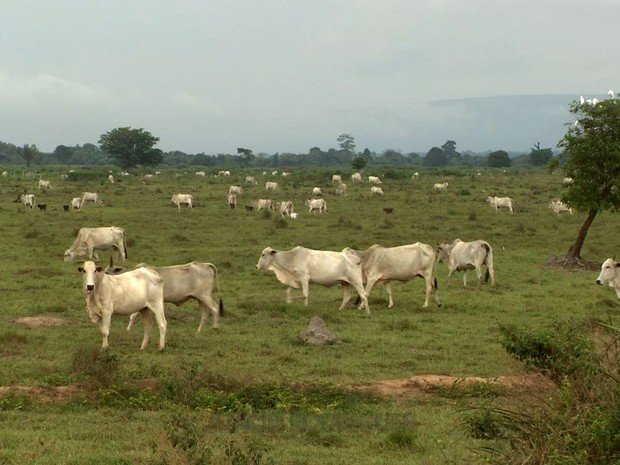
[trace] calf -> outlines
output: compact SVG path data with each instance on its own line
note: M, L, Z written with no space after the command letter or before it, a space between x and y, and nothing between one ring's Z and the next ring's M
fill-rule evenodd
M42 211L46 211L47 209L47 205L45 204L38 204L37 207Z
M63 210L66 212L70 211L70 205L63 205Z
M249 205L245 205L245 211L248 212L253 212L254 208L253 206Z
M394 208L390 207L383 207L383 211L387 214L393 214L394 212Z

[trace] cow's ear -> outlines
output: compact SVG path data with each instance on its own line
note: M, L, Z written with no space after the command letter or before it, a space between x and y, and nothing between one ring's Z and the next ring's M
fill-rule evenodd
M77 271L80 272L84 272L84 268L81 266L77 268Z
M97 267L96 268L96 272L101 272L103 271L103 267L99 266Z
M620 267L620 262L618 262L614 265L617 267Z
M276 250L272 250L269 252L271 255L275 255L277 251Z

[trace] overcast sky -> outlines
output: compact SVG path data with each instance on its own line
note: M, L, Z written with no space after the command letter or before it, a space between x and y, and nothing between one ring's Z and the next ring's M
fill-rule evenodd
M101 134L120 126L142 127L160 138L158 148L193 153L236 153L236 147L246 147L258 152L305 152L311 147L337 147L336 137L343 132L356 136L357 148L424 150L454 138L459 150L527 150L535 141L554 147L569 119L567 104L579 95L604 97L611 87L620 91L620 0L403 0L315 0L309 1L257 0L121 0L2 0L0 19L0 140L20 145L34 142L42 151L51 151L59 144L97 143ZM561 94L561 99L493 99L480 107L482 96Z

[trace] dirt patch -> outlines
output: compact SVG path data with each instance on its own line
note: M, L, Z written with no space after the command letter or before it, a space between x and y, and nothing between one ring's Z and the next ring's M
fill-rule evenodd
M373 391L381 395L388 396L419 397L431 395L439 389L465 389L474 386L484 385L495 386L514 391L542 392L554 389L555 385L550 379L538 374L518 376L501 376L493 378L473 377L460 377L437 375L422 375L404 379L380 381L354 386L354 389Z
M47 387L23 386L16 386L0 387L0 397L10 393L15 393L27 395L43 402L63 402L69 400L83 389L79 386L75 385L68 385L70 386Z
M41 315L37 315L39 316L17 318L14 322L18 324L22 324L31 327L40 327L42 326L47 327L62 326L67 324L68 322L66 319L58 317L49 316Z
M549 256L546 266L559 267L572 269L593 270L600 270L601 266L601 263L582 260L582 259L574 257L560 256Z

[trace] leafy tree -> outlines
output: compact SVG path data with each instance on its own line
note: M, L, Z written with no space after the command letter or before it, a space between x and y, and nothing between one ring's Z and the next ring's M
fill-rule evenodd
M540 148L540 141L531 149L530 157L530 161L532 165L537 166L543 166L550 162L553 157L553 153L551 148L543 149Z
M448 164L455 165L460 164L461 160L461 154L456 151L456 142L452 140L448 140L440 147L447 156Z
M21 154L25 161L27 166L30 166L39 153L39 152L38 148L34 145L24 144L24 145L21 149Z
M163 155L161 150L152 148L160 140L144 129L133 129L129 127L123 127L114 129L100 136L99 142L101 149L111 154L119 166L126 168L134 167L139 164L146 166L153 166L163 162Z
M381 156L379 162L391 165L402 165L407 162L407 158L400 153L400 151L393 149L386 149Z
M508 167L512 164L509 156L507 152L503 150L498 150L490 153L489 154L487 159L487 163L489 167Z
M64 145L60 145L55 148L53 155L58 162L62 164L67 164L72 157L74 152L74 148L68 147Z
M423 160L423 164L428 167L442 167L448 165L448 157L444 150L438 147L432 147L427 154Z
M350 153L354 152L355 148L355 139L353 136L344 133L339 136L338 135L337 142L338 142L341 149L345 151Z
M359 171L365 167L367 163L367 159L362 156L356 156L352 161L352 168Z
M567 187L563 199L569 206L588 213L586 220L580 229L575 242L569 249L566 259L574 261L580 258L581 249L590 226L598 213L607 210L617 212L620 208L620 104L615 100L611 99L602 101L596 105L582 104L576 101L571 104L570 111L577 116L578 124L571 124L558 146L564 148L566 157L564 168L567 175L573 178L573 184ZM558 160L554 159L551 165L557 165Z
M252 150L244 148L237 148L237 154L239 155L240 161L240 165L246 167L250 165L252 161L256 158Z

